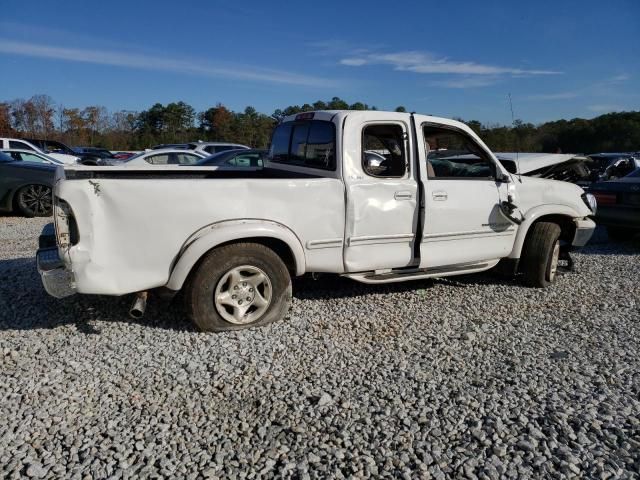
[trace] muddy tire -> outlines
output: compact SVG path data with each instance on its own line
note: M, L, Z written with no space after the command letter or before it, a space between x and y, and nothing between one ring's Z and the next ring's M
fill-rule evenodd
M533 225L525 241L521 263L524 282L527 286L539 288L547 287L555 280L560 251L560 239L561 229L557 224L546 222L538 222Z
M285 264L275 252L264 245L253 243L238 243L217 248L208 253L190 276L185 289L185 302L188 315L194 324L202 331L215 332L229 331L262 326L284 318L291 304L292 291L290 274Z
M15 197L15 206L17 211L26 217L33 217L50 216L52 212L52 190L49 186L43 185L27 185L19 189Z

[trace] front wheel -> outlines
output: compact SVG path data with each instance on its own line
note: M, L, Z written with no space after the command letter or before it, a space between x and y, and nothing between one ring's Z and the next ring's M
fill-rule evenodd
M50 187L43 185L28 185L21 188L17 193L15 202L18 211L23 215L27 217L44 216L49 216L52 212L52 191Z
M186 286L185 297L187 312L192 321L200 330L216 332L236 330L265 325L284 317L290 306L292 293L291 280L287 267L276 253L264 245L253 243L238 243L217 248L207 254L190 278Z
M560 239L561 229L557 224L548 222L538 222L531 227L531 231L528 234L525 242L521 263L524 276L524 281L527 286L540 288L546 287L553 283L555 279L557 271L560 253Z

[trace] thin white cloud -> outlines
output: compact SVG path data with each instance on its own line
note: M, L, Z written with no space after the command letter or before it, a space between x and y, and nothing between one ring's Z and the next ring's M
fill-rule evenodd
M619 83L624 82L630 80L631 76L627 74L622 74L611 77L608 81L614 83Z
M573 99L579 97L580 93L573 91L567 92L550 93L542 94L534 94L523 97L527 100L538 101L547 101L558 100Z
M591 105L587 106L587 109L594 112L601 113L605 113L612 112L621 111L625 108L619 105L605 104L594 104L596 105Z
M440 81L434 81L429 83L430 86L446 88L459 89L476 88L490 86L500 82L500 78L492 76L477 76L473 77L453 78Z
M371 53L360 55L355 55L341 59L339 64L350 66L379 65L389 65L395 70L412 72L424 74L449 74L484 75L554 75L563 73L558 71L527 69L481 64L474 62L465 62L453 61L445 57L441 58L429 53L414 51L391 53Z
M94 50L53 46L0 39L0 53L41 58L56 59L66 61L88 63L138 69L142 69L196 75L215 78L222 78L312 87L332 87L337 84L330 79L321 78L282 71L257 67L226 65L215 65L207 60L188 60L109 50Z

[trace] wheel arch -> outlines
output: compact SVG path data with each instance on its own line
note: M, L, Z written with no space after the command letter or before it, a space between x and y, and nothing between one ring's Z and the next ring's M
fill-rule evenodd
M216 248L234 243L249 242L261 244L273 250L283 261L293 275L302 275L305 271L306 262L302 244L294 232L287 227L277 222L262 220L231 220L213 224L203 228L193 234L185 243L172 264L167 287L172 290L180 290L190 274L208 252Z
M526 213L525 220L520 226L518 230L512 251L508 258L517 259L521 257L523 248L527 237L532 230L531 227L538 222L547 222L554 223L560 226L561 230L561 234L560 239L564 242L571 244L576 232L576 226L574 219L579 217L579 214L569 207L560 205L558 206L543 206Z

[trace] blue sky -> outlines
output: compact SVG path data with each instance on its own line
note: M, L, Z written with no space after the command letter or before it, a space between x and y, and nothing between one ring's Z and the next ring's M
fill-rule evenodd
M237 111L249 105L267 114L280 107L339 96L349 102L362 101L386 110L401 106L423 113L495 123L511 123L508 94L512 95L516 117L535 123L563 118L590 117L611 111L640 110L640 0L564 0L525 2L483 0L450 2L436 1L395 2L327 0L319 2L200 0L178 2L160 1L112 0L108 2L3 0L0 9L0 57L3 72L0 88L0 101L46 93L65 106L105 105L109 110L142 110L154 104L182 100L201 110L220 102Z

